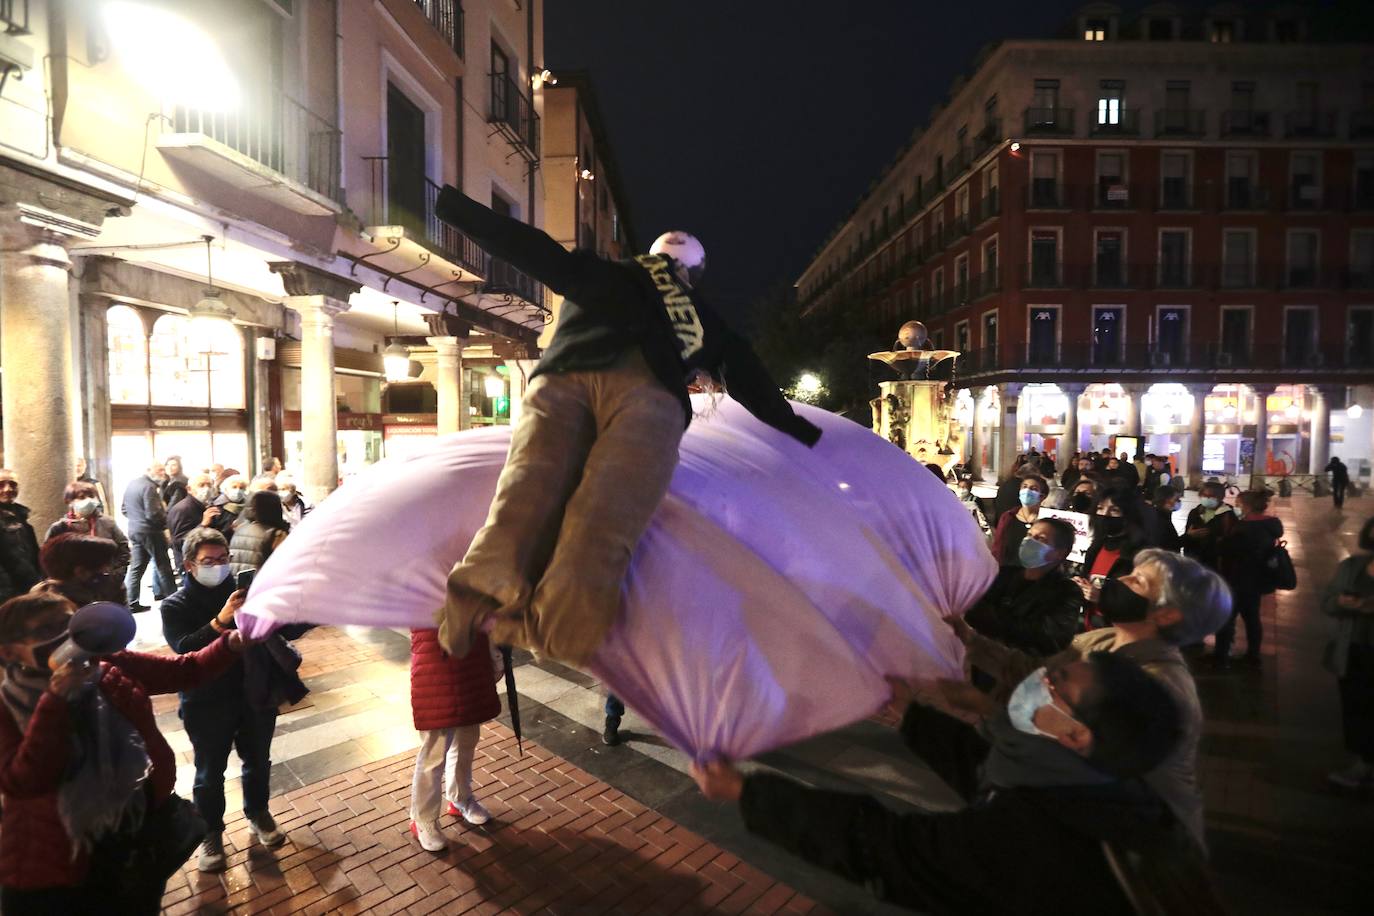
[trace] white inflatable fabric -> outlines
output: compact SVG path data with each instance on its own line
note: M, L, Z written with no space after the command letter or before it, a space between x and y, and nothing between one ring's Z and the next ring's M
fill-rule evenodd
M959 677L963 649L940 617L964 611L985 592L997 570L980 531L956 497L922 465L863 427L818 409L793 405L824 432L812 450L757 421L732 400L697 396L672 486L633 558L620 616L589 669L680 749L697 759L749 757L850 723L876 712L889 697L883 675ZM305 517L259 573L241 614L250 635L290 623L400 627L431 627L450 571L485 518L508 445L510 428L499 427L442 437L412 455L380 462L348 482Z

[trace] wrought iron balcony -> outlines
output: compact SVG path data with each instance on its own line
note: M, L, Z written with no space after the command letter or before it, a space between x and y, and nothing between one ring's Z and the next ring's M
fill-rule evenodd
M1336 132L1336 112L1321 110L1298 110L1285 113L1285 134L1289 137L1334 137Z
M0 0L0 23L4 26L5 34L29 34L29 0Z
M508 296L521 299L542 309L546 307L545 286L503 260L493 257L489 261L488 281L483 288L483 293Z
M441 188L427 177L415 182L394 174L388 157L364 157L371 169L371 183L370 210L365 219L368 226L399 226L417 242L451 263L479 276L487 276L487 255L477 243L453 226L437 217L435 207Z
M539 118L529 97L522 92L519 86L507 73L491 73L488 121L507 139L521 156L531 163L537 163L539 159Z
M1089 133L1094 136L1135 136L1139 134L1140 110L1132 108L1128 109L1123 108L1111 113L1098 112L1098 116L1089 126Z
M980 201L979 208L979 221L983 222L1001 214L1000 193L997 187L987 189Z
M433 26L460 57L464 55L464 13L460 0L413 0L425 14Z
M1270 137L1270 113L1266 111L1257 111L1246 109L1223 111L1221 132L1224 137Z
M162 121L162 133L157 144L169 158L186 160L213 173L230 184L270 196L301 212L317 212L319 206L291 200L290 196L263 190L262 175L251 175L251 163L256 163L329 200L338 202L342 196L339 182L341 132L332 122L282 94L265 92L247 100L236 112L226 113L176 106ZM252 162L236 159L233 153Z
M1053 108L1029 107L1024 110L1024 130L1026 134L1053 135L1072 135L1074 131L1074 110L1070 108L1051 107Z
M1155 110L1155 137L1182 136L1202 136L1205 132L1205 111L1197 109L1174 109L1167 108Z
M974 137L974 143L973 147L975 156L981 155L999 142L1002 138L1001 123L1001 118L992 118L984 126Z

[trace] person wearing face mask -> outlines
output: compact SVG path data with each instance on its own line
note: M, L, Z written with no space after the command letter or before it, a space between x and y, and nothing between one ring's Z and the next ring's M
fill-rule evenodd
M1041 655L1052 655L1067 647L1079 627L1082 598L1079 587L1062 574L1061 565L1072 549L1075 537L1073 527L1059 519L1042 519L1033 523L1018 549L1018 565L1002 567L989 590L964 616L970 625L981 634L1010 646Z
M1083 477L1072 488L1070 496L1065 509L1087 515L1094 515L1101 490L1095 480L1089 477Z
M1074 460L1061 476L1061 484L1066 490L1073 491L1082 478L1093 470L1093 462L1090 457L1076 456Z
M1267 512L1271 497L1268 491L1249 490L1239 495L1236 520L1217 546L1220 571L1231 587L1235 599L1232 617L1217 633L1211 661L1219 671L1228 670L1230 662L1230 650L1234 640L1237 618L1245 622L1246 650L1240 660L1241 664L1254 668L1260 666L1263 631L1261 615L1262 596L1275 590L1265 579L1266 564L1285 531L1282 522Z
M214 640L199 652L177 658L122 650L93 661L71 660L52 669L53 654L68 638L74 603L57 594L29 594L0 605L0 656L6 667L0 691L0 789L5 799L0 821L0 907L7 916L62 913L158 914L167 875L142 873L132 881L117 863L129 847L148 846L153 839L133 825L154 826L173 799L177 757L157 728L150 697L209 683L236 662L246 641L236 632Z
M960 500L985 535L989 535L990 529L986 516L972 490L973 484L972 479L967 477L959 479L957 494Z
M246 569L260 569L275 550L286 538L290 530L284 519L282 502L275 492L260 490L252 494L229 543L232 570L236 575Z
M187 495L169 510L167 520L173 555L183 586L185 578L182 547L185 537L197 527L214 527L215 520L223 514L223 509L212 505L215 497L212 477L207 473L200 473L188 482Z
M1076 579L1081 589L1085 603L1085 624L1090 628L1101 625L1101 615L1098 603L1100 588L1105 580L1118 578L1132 571L1136 554L1141 550L1151 546L1143 503L1135 491L1125 488L1110 489L1101 499L1092 518L1093 540L1086 553L1083 565L1085 575Z
M1134 569L1122 578L1103 581L1099 605L1110 625L1076 635L1066 651L1048 658L1018 650L981 635L958 616L945 619L965 645L967 663L990 676L996 685L990 694L1001 700L1034 669L1047 665L1053 667L1097 651L1123 654L1138 663L1168 689L1183 714L1184 735L1175 751L1146 777L1146 781L1163 798L1200 847L1205 849L1202 797L1197 778L1197 754L1204 724L1196 684L1180 647L1197 643L1220 628L1231 615L1232 599L1229 587L1217 573L1188 558L1157 548L1138 552ZM950 735L943 718L936 718L927 728L920 753L929 760L964 759L972 753L956 734Z
M176 591L176 581L171 568L165 531L167 523L166 508L161 496L161 488L167 477L164 465L160 462L154 462L147 467L146 472L130 482L123 497L122 510L128 524L128 535L131 547L131 559L125 582L128 605L132 612L147 611L148 607L139 603L143 577L151 563L153 567L153 598L159 601Z
M46 541L40 551L40 563L46 578L35 586L33 591L61 594L79 607L98 601L122 604L125 597L122 585L124 576L115 574L113 566L120 556L119 546L113 541L99 536L72 533L61 534Z
M104 515L96 486L82 481L74 481L65 487L64 498L68 506L68 513L48 528L45 538L45 542L61 535L72 533L83 534L110 540L116 544L117 552L112 562L112 570L122 582L130 562L130 550L128 538L114 520ZM121 595L116 601L124 601Z
M38 545L34 529L28 520L31 510L18 502L19 483L13 471L0 468L0 601L27 591L42 578L38 563Z
M212 503L213 507L220 510L220 514L211 520L210 526L224 534L226 538L230 537L241 517L241 513L247 504L248 490L248 481L241 475L234 473L222 479L219 485L219 494Z
M298 680L293 684L273 659L280 656L285 639L295 639L308 627L283 627L261 645L256 645L217 681L181 693L181 715L195 754L194 801L210 828L196 863L201 872L218 872L226 867L223 841L224 775L230 751L236 748L242 764L243 807L252 837L268 848L281 845L285 838L269 811L271 747L279 703L298 701L306 692ZM203 526L187 535L183 547L187 581L181 589L162 603L163 633L173 652L194 653L235 627L234 615L247 593L235 589L228 544L220 532ZM267 677L283 678L280 695L273 691L264 694L255 689Z
M285 472L276 474L275 481L278 494L281 500L285 520L289 527L294 528L312 508L300 494L295 479Z
M1018 549L1029 528L1037 519L1042 502L1049 495L1050 489L1045 480L1037 476L1029 476L1022 479L1017 493L1019 506L1003 513L998 519L991 546L992 554L999 564L1004 566L1018 564Z
M706 798L738 805L746 829L811 863L869 887L879 899L924 913L1098 914L1135 912L1209 914L1222 912L1199 853L1159 799L1134 777L1155 767L1172 750L1180 734L1178 709L1167 692L1130 659L1103 652L1031 674L1009 702L998 703L960 683L943 682L937 687L968 699L965 709L975 725L949 720L983 742L981 775L968 781L961 772L948 774L970 804L953 812L893 811L871 797L810 787L769 771L744 775L728 760L694 764L691 773ZM922 721L908 685L892 679L895 708L906 707L900 731L909 742ZM1170 881L1149 881L1153 869L1169 868Z
M1171 485L1162 485L1152 495L1152 508L1155 514L1154 540L1157 547L1172 551L1179 551L1182 547L1182 541L1172 519L1180 501L1179 491Z
M1185 521L1184 532L1181 538L1184 554L1213 569L1218 568L1218 548L1221 541L1229 532L1236 519L1232 507L1225 502L1226 490L1225 485L1217 481L1207 481L1199 489L1199 504L1190 511Z

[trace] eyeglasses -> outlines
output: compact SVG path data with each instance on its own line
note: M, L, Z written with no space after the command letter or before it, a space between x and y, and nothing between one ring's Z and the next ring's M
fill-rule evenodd
M203 567L211 567L228 565L231 559L226 555L210 557L195 560L197 565Z

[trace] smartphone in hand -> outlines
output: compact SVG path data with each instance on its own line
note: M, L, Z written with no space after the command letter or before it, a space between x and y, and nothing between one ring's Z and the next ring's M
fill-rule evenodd
M237 590L246 591L250 588L257 572L256 568L249 568L241 571L237 574L236 579L235 586Z

